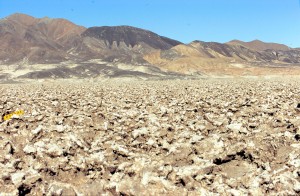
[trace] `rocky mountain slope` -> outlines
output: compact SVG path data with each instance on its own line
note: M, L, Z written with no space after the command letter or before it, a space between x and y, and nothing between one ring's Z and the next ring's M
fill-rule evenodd
M15 14L0 20L0 79L33 78L53 78L94 77L120 75L117 73L126 73L125 76L146 78L151 77L164 77L176 74L203 75L253 75L284 74L299 74L298 65L300 61L300 50L290 48L284 45L272 43L266 43L256 40L252 42L245 42L234 40L224 44L220 43L196 41L186 44L156 34L150 31L128 26L98 27L84 28L64 19L36 18L23 14ZM85 74L89 70L94 70L92 74ZM104 64L106 72L101 70ZM82 69L85 65L88 69Z
M0 60L1 64L42 63L59 63L68 59L66 52L69 48L71 43L85 30L85 28L74 24L69 21L62 19L51 19L46 17L39 19L23 14L15 14L0 20L0 41L1 45L0 54Z

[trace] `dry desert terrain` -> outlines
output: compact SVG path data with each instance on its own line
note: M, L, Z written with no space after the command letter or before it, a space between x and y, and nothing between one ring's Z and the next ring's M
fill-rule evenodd
M209 79L182 81L126 81L86 82L70 81L21 84L0 84L0 110L2 117L0 123L0 195L166 195L296 195L300 193L300 79L284 78L282 79ZM23 109L24 115L13 115L11 119L3 120L4 115Z

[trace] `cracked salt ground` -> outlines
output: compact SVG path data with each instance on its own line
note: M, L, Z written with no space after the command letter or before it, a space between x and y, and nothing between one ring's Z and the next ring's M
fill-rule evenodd
M107 82L100 84L72 84L67 82L63 84L50 83L40 84L4 85L0 86L0 97L1 115L19 109L25 110L23 116L5 121L0 120L0 195L101 195L170 195L267 195L300 195L300 122L299 109L300 97L299 80L203 80L198 81L117 82Z

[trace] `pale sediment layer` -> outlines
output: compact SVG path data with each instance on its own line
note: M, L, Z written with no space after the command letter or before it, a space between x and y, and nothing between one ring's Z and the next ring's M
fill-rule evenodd
M110 82L82 84L78 83L52 83L0 85L0 109L2 116L17 110L23 110L25 115L19 116L15 115L8 121L0 120L0 195L16 195L20 194L39 195L98 195L102 193L109 195L208 195L223 194L242 195L246 194L259 195L295 195L300 193L300 97L299 80L216 79L193 81L121 82Z

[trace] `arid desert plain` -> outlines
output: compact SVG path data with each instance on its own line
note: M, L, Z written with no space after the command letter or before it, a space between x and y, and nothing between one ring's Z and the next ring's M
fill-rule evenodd
M47 82L24 84L0 84L0 109L2 117L0 123L0 195L135 195L296 195L300 193L300 78L283 78L281 79L216 79L157 81L131 81L81 82L75 81ZM25 113L21 115L14 114L9 120L4 120L4 116L19 110Z

